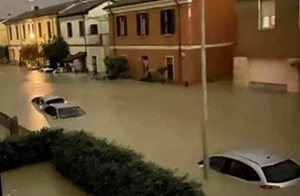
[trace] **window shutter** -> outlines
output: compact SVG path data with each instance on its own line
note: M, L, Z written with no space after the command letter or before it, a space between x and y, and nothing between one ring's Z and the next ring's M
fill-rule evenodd
M120 17L118 17L116 18L117 30L117 36L120 36L121 34L120 30L121 32L120 21Z
M146 35L149 35L149 16L147 12L145 15L145 19L146 23L145 21L145 27Z
M136 16L137 18L136 22L137 20L137 35L140 36L141 34L141 14L137 14Z
M124 17L124 24L125 28L124 26L124 32L125 32L124 36L127 36L127 17L126 16L122 16Z
M175 34L175 28L176 24L175 21L176 23L175 14L175 10L173 9L174 10L170 10L169 15L170 15L169 26L170 24L170 29L169 33L174 34Z
M162 35L165 34L165 11L161 11L161 15L160 13L161 17L160 21L161 23L161 33Z

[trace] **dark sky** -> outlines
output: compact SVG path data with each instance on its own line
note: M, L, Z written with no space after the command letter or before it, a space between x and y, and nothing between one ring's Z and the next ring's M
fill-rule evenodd
M0 18L2 18L6 17L9 12L10 14L11 12L12 16L16 16L16 15L26 11L29 11L31 6L30 2L27 1L29 0L0 0ZM33 4L40 7L46 7L44 6L54 5L59 3L71 1L72 0L34 0Z

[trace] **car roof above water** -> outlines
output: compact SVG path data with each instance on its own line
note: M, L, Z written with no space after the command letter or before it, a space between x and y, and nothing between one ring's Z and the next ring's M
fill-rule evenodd
M74 107L78 107L80 106L71 105L64 103L61 103L57 104L51 104L51 105L47 107L51 107L50 106L53 107L57 109L70 108Z
M264 167L276 164L281 162L287 160L271 152L263 150L257 149L239 149L235 150L229 151L225 153L221 153L221 155L223 154L231 156L229 155L232 155L237 156L243 159L245 159L254 163L260 166L260 167Z
M42 97L45 102L50 101L48 100L59 99L63 99L63 98L57 95L46 95Z

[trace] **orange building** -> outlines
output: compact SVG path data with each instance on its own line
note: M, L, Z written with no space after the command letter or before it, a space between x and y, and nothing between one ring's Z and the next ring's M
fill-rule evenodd
M166 77L170 80L179 83L195 83L200 82L201 78L200 64L201 60L201 0L121 0L105 8L110 14L110 32L111 53L120 56L124 56L128 59L131 74L133 78L138 79L143 77L148 70L156 70L162 67L167 67L167 72ZM235 1L229 0L207 0L206 8L207 36L207 43L208 81L215 81L230 78L232 77L233 61L233 54Z

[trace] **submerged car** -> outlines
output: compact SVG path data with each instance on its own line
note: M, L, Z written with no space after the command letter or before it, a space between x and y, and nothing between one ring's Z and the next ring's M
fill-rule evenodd
M53 73L55 70L51 68L47 67L45 68L41 68L39 71L43 73Z
M67 103L65 99L59 96L55 95L46 95L44 96L39 96L34 98L31 102L37 106L40 108L38 109L44 109L45 107L50 105L53 104Z
M265 189L277 189L287 187L295 184L300 182L300 168L298 164L291 159L282 158L272 153L260 150L241 149L222 153L216 154L210 157L210 168L216 171L247 182L254 183ZM205 167L202 160L198 163L201 168Z
M49 116L53 119L60 119L73 118L82 116L86 114L84 110L79 106L66 104L67 103L62 103L60 104L55 104L48 106L44 109L44 113Z

